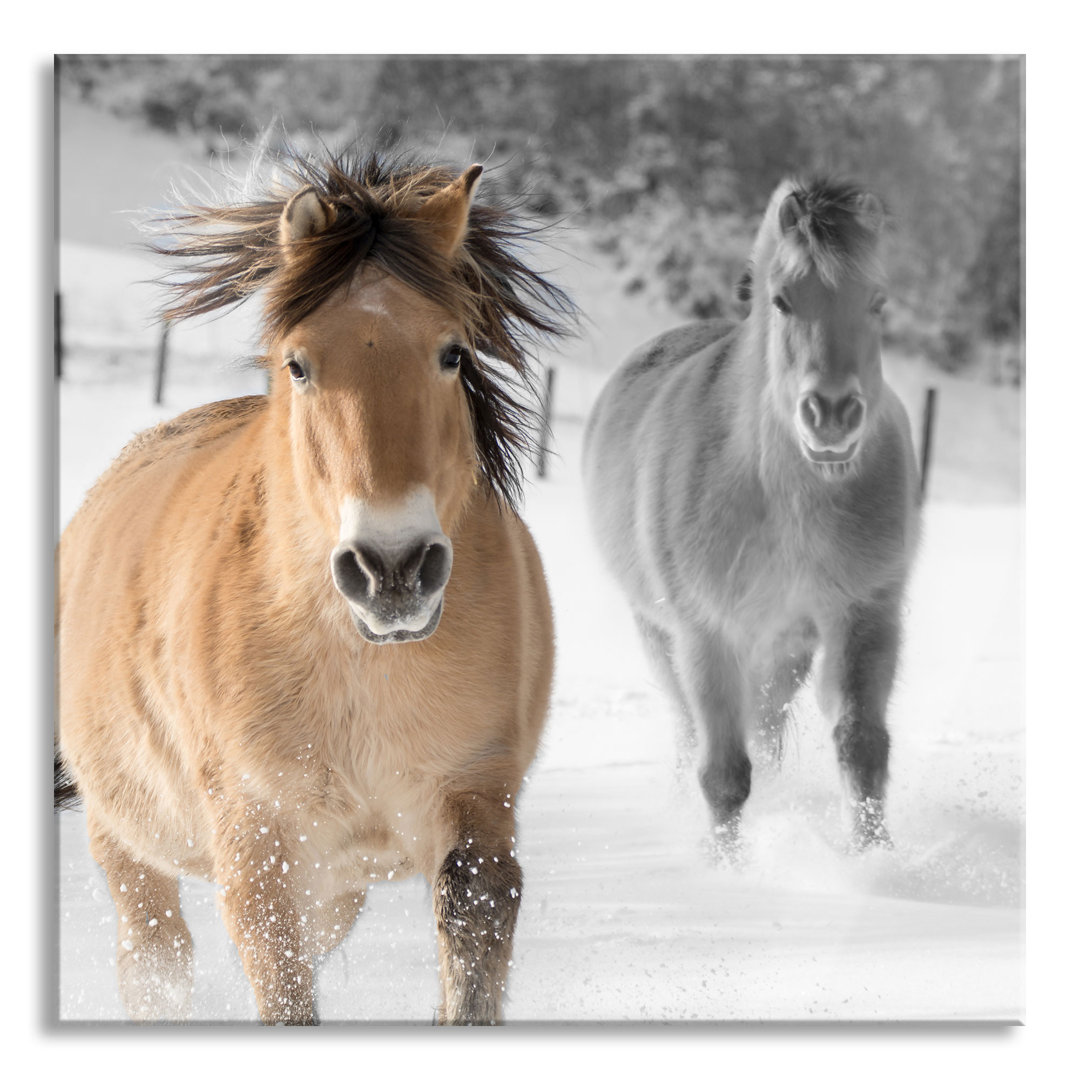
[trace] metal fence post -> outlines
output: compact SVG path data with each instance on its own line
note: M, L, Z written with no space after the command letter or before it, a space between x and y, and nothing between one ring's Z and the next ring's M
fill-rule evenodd
M63 348L62 333L62 299L60 291L56 290L54 294L54 342L55 376L57 380L62 379Z
M162 330L159 345L155 379L154 404L159 406L162 402L166 367L167 361L168 339L172 321L165 319L162 324Z
M922 433L920 471L920 487L919 491L920 503L925 501L931 464L933 433L935 422L936 394L936 387L927 387L922 420Z

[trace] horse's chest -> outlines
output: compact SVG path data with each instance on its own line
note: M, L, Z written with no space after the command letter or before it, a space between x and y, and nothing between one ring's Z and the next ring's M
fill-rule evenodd
M860 590L859 582L872 577L862 565L862 554L834 530L823 526L812 517L783 520L767 517L744 531L718 535L718 541L707 562L706 576L709 584L699 590L718 622L741 627L743 634L768 636L803 618L818 619L847 602Z
M361 886L368 882L413 872L426 864L438 813L438 784L436 779L402 769L386 775L375 769L360 777L330 773L325 791L312 807L323 818L308 834L314 850L321 853L324 865L342 879Z
M427 869L439 814L439 778L429 771L420 771L384 746L362 747L351 760L339 745L315 749L304 767L280 776L276 803L282 810L277 826L284 852L296 871L318 885L318 892L357 890L370 883Z
M325 702L321 718L301 752L287 765L281 761L292 804L297 807L307 853L319 853L321 868L329 867L352 882L377 879L414 870L425 862L440 812L440 792L447 778L460 769L470 750L447 731L447 717L439 714L434 704L415 695L402 699L383 688L381 693L364 692Z
M724 621L767 632L806 613L812 602L814 567L809 562L791 557L791 553L779 538L760 537L748 541L725 567L720 579L720 596L715 608Z

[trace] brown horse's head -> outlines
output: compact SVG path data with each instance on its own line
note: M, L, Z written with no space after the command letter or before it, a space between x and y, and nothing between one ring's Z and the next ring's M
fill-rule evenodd
M338 541L329 558L333 581L351 609L356 628L367 640L380 643L424 639L437 628L454 553L449 535L473 486L478 467L470 412L461 377L463 364L473 363L471 337L463 314L440 305L369 261L348 284L276 340L271 351L275 397L286 410L296 479L316 514L334 530ZM429 233L428 260L452 265L459 253L480 168L476 166L417 204L414 220ZM291 258L305 258L293 250L334 223L334 208L311 187L294 194L281 214L281 242Z
M877 197L846 185L822 181L800 187L788 181L774 193L755 247L754 313L763 334L768 361L772 399L806 462L823 476L840 477L855 466L874 425L883 382L881 363L881 313L885 297L875 255L885 213Z
M557 316L573 314L564 295L518 261L508 245L528 235L500 208L472 204L482 167L475 164L459 176L437 167L394 167L376 158L315 163L294 158L289 163L296 190L237 207L190 208L176 219L202 227L184 243L160 248L165 254L208 256L195 274L177 286L182 302L165 314L180 318L228 305L264 286L266 363L270 371L274 437L288 450L289 479L319 543L326 543L330 575L363 638L378 644L426 639L437 628L453 563L452 535L467 503L479 486L511 505L520 489L518 452L531 446L533 414L494 373L493 363L506 364L516 380L530 386L526 334L563 332Z

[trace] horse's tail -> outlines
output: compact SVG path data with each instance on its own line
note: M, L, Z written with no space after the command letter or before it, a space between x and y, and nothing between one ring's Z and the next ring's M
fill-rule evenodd
M81 798L74 780L68 771L60 753L59 746L54 746L54 812L78 808L81 802Z

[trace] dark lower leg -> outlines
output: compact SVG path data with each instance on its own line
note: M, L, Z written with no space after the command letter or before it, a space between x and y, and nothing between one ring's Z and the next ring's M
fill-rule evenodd
M851 612L826 654L824 691L831 703L835 722L833 737L850 804L854 814L853 831L856 845L862 847L872 844L888 845L890 841L884 821L884 801L888 775L890 740L886 725L886 712L895 674L899 645L899 620L893 607L859 607Z
M719 838L733 841L737 839L741 810L750 793L751 787L752 766L744 746L731 744L721 748L710 746L706 759L699 771L699 777L703 792L712 812L714 827Z
M494 1024L502 1021L502 1008L511 958L513 936L522 890L522 875L518 863L511 856L483 855L482 849L458 847L446 857L434 884L434 901L444 995L439 1021L448 1024Z
M446 817L451 847L434 876L433 893L443 994L438 1021L445 1024L496 1024L502 1021L502 1007L511 961L513 936L522 893L522 872L513 852L515 828L511 794L487 795L463 792L447 800ZM500 789L504 792L516 791L516 783Z
M703 793L711 811L715 833L723 848L737 843L741 809L749 795L751 783L751 763L746 750L743 717L746 692L740 663L726 641L718 636L701 633L692 636L686 635L678 642L676 669L697 723L703 733L704 755L698 773Z
M891 846L891 842L884 818L884 805L889 753L889 735L884 726L871 725L852 719L850 715L842 718L833 731L838 758L847 788L848 798L853 817L852 824L853 838L857 847L862 848L871 845Z

